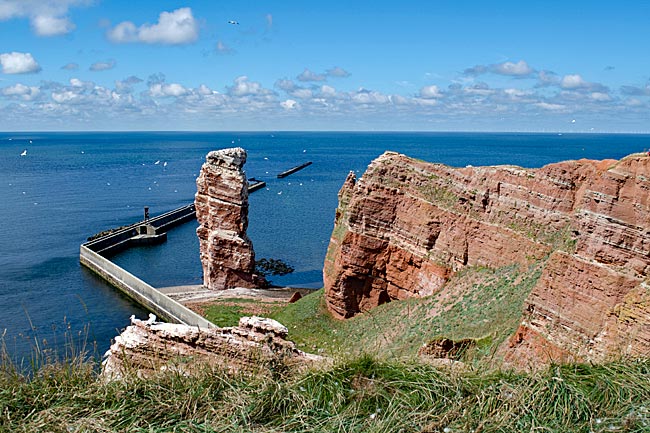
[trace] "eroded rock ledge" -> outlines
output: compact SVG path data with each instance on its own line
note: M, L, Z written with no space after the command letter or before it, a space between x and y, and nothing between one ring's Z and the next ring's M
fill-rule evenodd
M253 288L263 286L263 281L254 274L255 256L252 243L246 233L248 225L248 185L243 167L248 156L243 148L232 148L209 152L197 180L197 192L195 196L196 213L199 224L197 230L200 246L200 253L205 287L218 290L236 287Z
M442 290L450 276L464 267L478 265L496 268L514 263L544 262L542 274L526 301L520 328L509 342L508 356L524 360L529 356L548 356L553 358L594 359L620 355L645 356L650 355L650 287L647 283L650 264L650 158L643 154L631 155L621 160L590 160L568 161L534 169L506 166L456 168L420 161L389 151L372 162L361 180L350 174L340 192L335 224L324 267L324 281L328 308L337 317L346 318L389 301L430 295Z
M136 319L132 316L130 325L118 336L105 355L102 374L108 380L120 379L126 372L146 376L158 371L173 369L185 374L191 374L196 368L203 368L207 365L220 366L234 373L260 373L279 366L293 370L299 369L323 360L320 356L306 353L297 349L294 343L286 339L288 332L286 328L275 320L257 317L242 317L237 327L199 329L195 326L156 322L156 317L150 314L150 319L146 321Z

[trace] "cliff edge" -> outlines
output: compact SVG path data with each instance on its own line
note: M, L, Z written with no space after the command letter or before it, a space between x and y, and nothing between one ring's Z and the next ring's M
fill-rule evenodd
M387 152L371 163L361 180L350 173L340 192L334 228L324 266L324 278L327 307L335 317L348 318L390 301L439 294L451 276L463 269L474 266L497 268L513 264L541 266L541 274L523 305L520 326L502 347L505 359L520 364L543 358L550 360L599 360L618 355L645 356L650 355L650 288L647 283L650 263L650 158L639 153L619 160L583 160L562 162L535 169L507 166L457 168L417 160L392 152Z

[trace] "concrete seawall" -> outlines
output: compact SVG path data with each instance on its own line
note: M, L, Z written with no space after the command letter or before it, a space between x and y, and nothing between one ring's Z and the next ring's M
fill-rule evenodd
M156 289L97 253L88 248L85 244L80 246L80 263L94 272L138 303L161 318L170 322L197 326L206 328L216 326L196 313Z
M166 232L170 229L176 226L195 219L195 207L193 203L165 213L159 216L144 220L139 222L116 230L85 243L84 244L87 248L104 256L111 255L135 245L163 243L166 239Z

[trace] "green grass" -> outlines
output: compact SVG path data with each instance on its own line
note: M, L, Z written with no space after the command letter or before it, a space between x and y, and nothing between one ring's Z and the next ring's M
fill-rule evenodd
M332 366L274 380L268 377L229 375L218 368L204 369L191 378L171 371L145 379L132 375L121 381L106 383L98 379L94 364L78 361L64 362L44 367L31 376L23 376L4 363L0 375L0 432L243 432L269 433L274 432L537 432L650 432L650 361L622 361L601 365L575 365L553 366L533 374L496 371L457 373L410 361L381 361L368 355L339 361Z
M494 270L482 267L467 268L449 282L444 293L454 293L452 297L434 296L423 298L416 298L385 304L347 320L335 320L326 310L324 292L320 290L303 298L298 302L276 312L271 316L289 328L289 336L302 350L338 356L369 354L386 358L415 356L423 344L437 337L446 337L454 340L468 338L477 340L478 348L467 355L475 359L491 357L498 345L514 332L520 322L523 303L541 274L540 268L538 263L528 269L510 266Z
M212 302L211 305L202 308L201 314L219 327L228 327L237 326L240 318L244 316L251 316L255 315L259 316L268 317L278 310L282 308L282 304L275 302L263 302L251 299L241 298L232 298Z

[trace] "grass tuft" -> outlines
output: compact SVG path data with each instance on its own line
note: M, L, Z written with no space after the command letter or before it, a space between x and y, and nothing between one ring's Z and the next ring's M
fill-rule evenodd
M460 373L411 361L386 361L365 355L337 362L329 367L277 378L253 376L234 376L219 368L207 367L189 377L170 370L145 379L132 375L121 381L107 383L98 379L95 361L57 362L26 375L3 363L0 377L0 431L5 432L237 432L434 432L639 432L650 431L650 361L621 361L600 365L579 364L556 366L534 373L518 373L510 371L467 371Z

